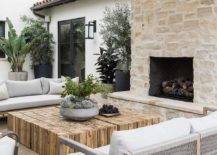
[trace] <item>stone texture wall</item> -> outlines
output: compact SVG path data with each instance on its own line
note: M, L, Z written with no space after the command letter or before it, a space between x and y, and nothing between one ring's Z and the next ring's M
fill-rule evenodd
M110 97L109 97L107 101L107 104L110 103L115 106L119 108L120 110L123 109L127 109L134 110L138 113L145 114L149 115L147 116L159 117L161 121L164 121L169 120L173 118L183 117L188 118L198 117L202 117L203 115L196 114L182 111L177 110L173 109L166 108L150 105L136 102L127 100L118 99Z
M169 120L173 118L184 117L188 118L199 117L203 117L204 115L193 113L188 112L169 108L161 107L153 105L147 104L142 103L133 101L126 99L115 98L110 96L107 97L109 98L102 98L102 96L100 95L92 95L91 98L92 99L96 101L97 101L99 107L101 107L103 104L112 105L116 107L121 111L119 112L126 110L127 108L127 110L143 114L144 114L148 115L146 116L159 117L161 121Z
M217 29L217 0L132 0L132 8L133 12L132 19L133 23L132 30L132 59L131 82L131 90L133 94L142 95L148 95L149 85L149 66L150 56L163 57L193 57L194 75L194 103L211 104L217 104Z

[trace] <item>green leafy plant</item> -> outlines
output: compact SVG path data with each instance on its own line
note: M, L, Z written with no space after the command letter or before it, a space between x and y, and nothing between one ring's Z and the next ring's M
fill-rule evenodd
M82 83L79 83L79 84L72 81L71 78L67 78L66 83L64 87L64 90L62 94L62 97L70 96L70 95L77 99L81 99L81 100L89 98L91 94L102 93L109 93L111 90L107 87L99 82L93 75L89 75Z
M53 60L53 51L52 46L54 43L53 39L53 35L44 27L44 22L23 16L22 19L26 24L26 27L23 29L22 34L25 38L27 42L32 42L30 41L34 40L34 44L31 48L30 56L31 54L32 65L35 66L43 64L52 64Z
M34 41L33 39L32 41L27 43L25 37L22 35L17 35L16 31L13 26L12 22L7 18L6 21L8 25L9 29L8 35L8 39L2 38L0 38L0 48L4 53L7 57L8 62L10 63L11 69L14 72L22 72L23 70L23 65L25 61L26 56L30 51L31 48Z
M103 83L109 84L113 84L114 79L115 75L114 76L115 72L115 69L117 65L118 61L117 57L117 53L116 55L113 50L110 48L107 50L106 50L102 48L100 50L100 56L98 57L96 65L98 66L97 68L97 72L101 73L100 74L100 79L101 79Z
M118 54L118 68L124 70L128 70L130 69L131 57L131 35L130 14L130 10L127 4L120 3L116 3L116 4L115 8L106 8L106 9L104 13L104 17L102 21L102 28L100 32L102 36L104 43L107 47L107 49L112 49L114 53Z

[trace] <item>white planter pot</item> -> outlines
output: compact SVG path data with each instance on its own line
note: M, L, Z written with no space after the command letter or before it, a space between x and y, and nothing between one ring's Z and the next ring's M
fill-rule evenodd
M8 74L9 80L20 81L27 81L28 79L28 72L9 72Z
M60 110L60 114L64 117L68 119L74 120L77 121L85 121L90 119L98 115L99 114L99 110L98 107L95 107L87 109L75 109L65 108L61 107Z

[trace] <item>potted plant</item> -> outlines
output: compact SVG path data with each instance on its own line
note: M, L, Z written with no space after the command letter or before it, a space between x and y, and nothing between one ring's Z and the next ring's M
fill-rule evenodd
M116 53L115 54L112 48L108 48L107 50L101 47L100 50L100 56L98 57L96 65L97 65L97 71L100 75L101 82L109 86L110 84L110 87L114 87L114 83L115 71L118 61Z
M9 79L11 80L24 81L28 79L28 73L25 71L23 71L23 65L25 62L26 55L29 53L32 45L32 41L27 43L24 36L22 35L17 35L17 34L10 20L7 17L6 21L8 25L9 29L8 33L8 37L7 39L3 38L0 38L0 48L4 53L7 57L8 62L10 63L11 69L13 71L9 72Z
M61 102L60 114L64 117L74 120L79 121L84 121L89 119L99 114L99 110L96 102L90 99L90 95L92 94L101 93L106 93L110 92L109 88L108 88L100 83L99 82L98 80L91 75L90 75L81 83L77 83L73 82L70 78L67 78L66 82L62 96L64 99L62 103Z
M32 63L32 68L33 66L35 78L45 77L50 78L52 77L52 73L53 67L52 68L53 56L53 51L52 46L54 42L53 39L53 35L44 27L44 23L41 21L32 19L25 16L21 18L27 25L22 32L23 36L25 37L27 42L32 42L30 41L34 40L34 43L32 47L31 48L30 54Z
M114 53L118 56L118 62L116 67L115 78L116 87L116 91L122 91L129 90L130 88L130 74L131 54L131 35L130 14L130 10L127 4L125 4L117 3L115 8L111 9L107 8L104 14L103 22L101 32L105 45L109 40L110 44L110 48L112 48Z

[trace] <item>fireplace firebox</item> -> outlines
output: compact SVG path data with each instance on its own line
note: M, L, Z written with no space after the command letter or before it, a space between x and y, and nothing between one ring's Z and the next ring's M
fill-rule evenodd
M191 101L193 101L194 94L193 85L193 58L181 57L174 57L176 58L168 57L150 57L150 84L149 95L153 96L170 98L193 102Z

